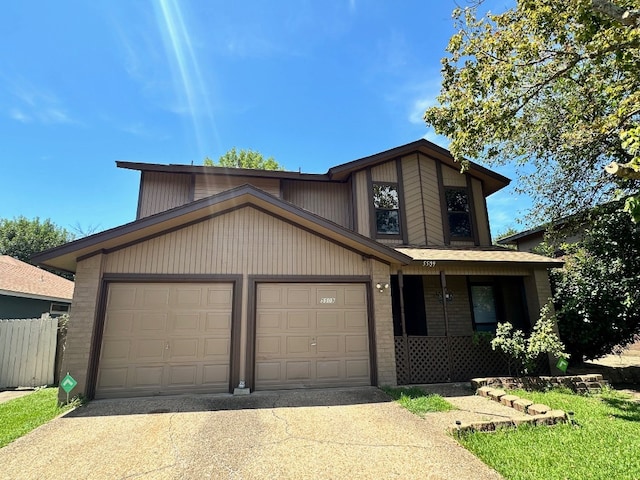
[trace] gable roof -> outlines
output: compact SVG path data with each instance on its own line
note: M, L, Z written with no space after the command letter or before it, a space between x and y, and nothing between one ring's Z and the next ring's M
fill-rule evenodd
M371 167L407 155L418 152L435 159L455 169L460 169L460 164L455 162L449 151L425 139L421 139L416 141L375 154L332 167L324 174L313 174L297 172L250 169L209 166L180 165L176 164L167 165L120 161L116 162L116 167L142 171L188 174L203 174L271 178L313 181L336 182L344 182L348 180L350 174L361 169ZM480 165L473 162L469 162L468 174L481 180L483 184L483 194L487 196L505 187L510 183L509 179Z
M411 258L393 249L343 227L324 218L284 201L250 185L244 185L151 216L142 218L130 223L86 237L40 253L32 257L33 262L62 270L74 272L78 260L98 253L111 251L158 236L183 227L244 206L252 206L274 216L350 249L357 251L363 255L373 257L387 263L408 264Z
M71 281L42 269L6 255L0 255L0 294L5 295L63 302L70 303L73 297L74 283Z

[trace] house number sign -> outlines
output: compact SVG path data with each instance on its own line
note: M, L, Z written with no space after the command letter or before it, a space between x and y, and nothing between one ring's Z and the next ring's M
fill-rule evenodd
M336 298L334 297L324 297L320 298L320 303L323 304L332 304L336 303Z
M436 261L430 260L424 260L423 262L423 266L425 267L429 267L431 268L436 266Z

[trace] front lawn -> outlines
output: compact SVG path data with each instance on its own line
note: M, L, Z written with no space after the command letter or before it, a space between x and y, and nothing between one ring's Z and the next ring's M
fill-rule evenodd
M573 411L576 425L562 424L551 427L542 426L536 427L526 426L490 433L472 433L463 435L458 439L462 444L489 465L510 480L539 479L585 480L592 479L640 480L640 403L634 402L617 392L611 391L595 396L581 396L562 391L534 392L514 391L515 395L567 412Z
M51 388L42 388L28 395L0 404L0 447L3 447L11 442L73 407L73 402L66 406L59 406L57 397L58 393L58 387Z
M429 394L417 387L399 388L384 387L382 389L402 406L413 413L422 416L426 413L433 412L440 412L455 409L455 407L445 400L440 395L434 394Z

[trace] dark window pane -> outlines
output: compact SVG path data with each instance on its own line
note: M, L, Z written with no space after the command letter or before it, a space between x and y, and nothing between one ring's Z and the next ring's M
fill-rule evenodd
M377 233L384 234L400 234L399 221L399 214L398 210L376 210L376 217Z
M468 213L449 213L448 217L449 221L450 233L452 237L471 237L471 228L470 221Z
M399 207L398 193L396 188L392 185L380 184L373 184L373 199L375 208L394 209L398 209Z
M447 208L449 212L469 212L469 204L467 192L466 190L452 189L446 190L446 196Z

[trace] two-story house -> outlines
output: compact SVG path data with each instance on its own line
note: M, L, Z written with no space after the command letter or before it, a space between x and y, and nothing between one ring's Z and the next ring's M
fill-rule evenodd
M537 320L540 308L550 296L547 268L561 263L545 257L492 246L485 197L508 185L509 179L473 163L463 175L447 150L422 140L331 168L324 174L117 162L118 167L142 172L136 221L39 254L35 259L41 264L76 273L76 281L63 368L78 380L80 391L90 398L193 392L229 392L242 383L252 390L463 381L478 375L505 373L503 361L473 334L493 330L500 319L525 327Z

